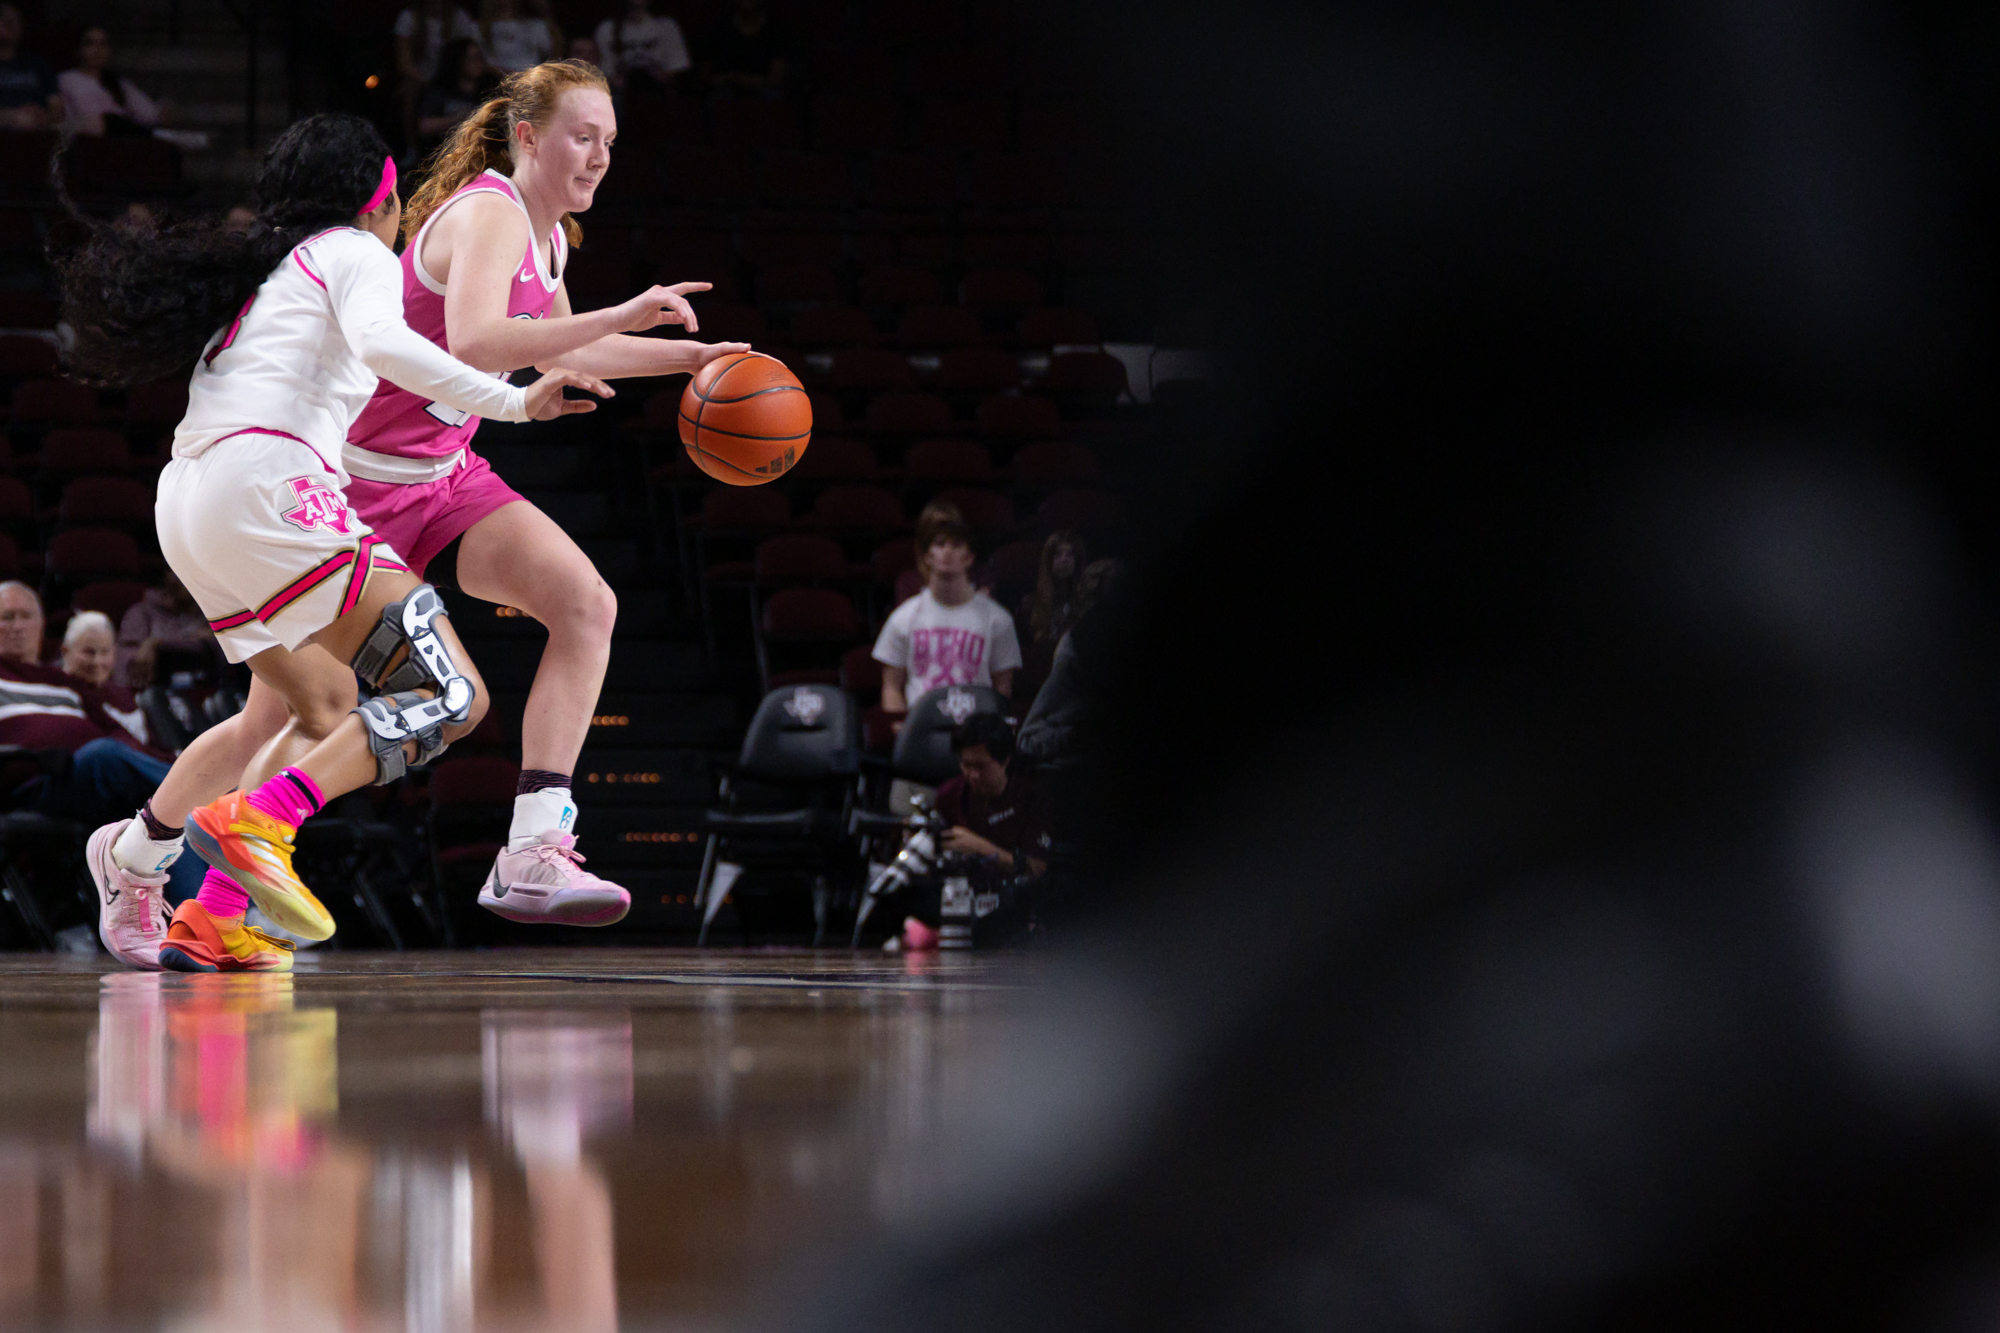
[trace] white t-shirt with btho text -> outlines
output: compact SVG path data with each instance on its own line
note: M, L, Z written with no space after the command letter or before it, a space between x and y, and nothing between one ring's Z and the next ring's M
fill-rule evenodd
M991 686L994 672L1019 669L1023 660L1014 623L1008 612L984 593L975 593L969 601L956 606L945 606L926 588L896 608L885 623L872 653L877 662L907 670L906 699L912 704L930 690L948 685Z

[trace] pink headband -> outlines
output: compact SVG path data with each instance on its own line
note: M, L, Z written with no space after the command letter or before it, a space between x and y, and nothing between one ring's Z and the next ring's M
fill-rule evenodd
M381 180L375 192L360 210L361 214L372 212L377 208L391 195L396 185L397 175L393 157L385 157Z

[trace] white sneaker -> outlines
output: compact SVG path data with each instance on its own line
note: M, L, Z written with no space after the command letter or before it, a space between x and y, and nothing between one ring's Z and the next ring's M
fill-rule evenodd
M129 820L119 820L98 829L88 838L86 861L98 895L100 908L98 934L106 949L125 966L159 971L158 950L165 937L170 914L161 892L168 875L139 876L118 865L111 854L114 844Z
M532 924L609 925L623 918L630 908L628 891L580 868L583 857L574 850L575 837L550 828L541 835L541 841L519 851L502 850L477 899L480 905L510 920Z

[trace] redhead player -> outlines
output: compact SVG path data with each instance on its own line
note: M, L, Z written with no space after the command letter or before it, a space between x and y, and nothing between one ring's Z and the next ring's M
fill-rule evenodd
M616 124L608 87L595 66L563 60L517 72L441 146L404 219L403 281L409 325L467 363L498 374L556 361L602 379L684 373L748 346L629 336L667 323L698 327L684 294L708 289L705 282L653 288L619 306L573 315L561 280L568 249L582 234L571 216L587 209L609 165ZM486 601L519 608L550 632L522 721L522 768L510 836L478 898L481 905L518 922L602 923L605 897L625 891L579 868L570 782L607 670L616 599L583 551L555 522L512 490L469 448L478 417L385 381L347 436L348 498L367 523L407 557L413 571Z
M592 407L562 398L566 383L608 394L597 379L555 370L524 391L460 363L403 323L400 275L390 247L401 219L393 162L375 129L357 116L318 115L290 127L269 150L259 177L260 221L247 236L233 236L218 217L147 232L90 224L90 239L60 261L65 318L78 334L68 358L72 374L104 384L143 382L194 362L187 408L160 479L156 515L163 555L201 607L230 661L246 661L255 675L250 706L187 747L138 818L99 828L86 852L100 895L100 934L127 964L193 971L289 969L291 945L244 923L250 900L279 926L307 939L327 939L335 923L290 865L296 828L327 800L372 781L389 782L476 724L485 707L484 688L432 589L344 501L340 448L349 427L383 376L456 408L519 422ZM181 824L210 869L197 896L179 905L161 938L159 889L181 844ZM355 707L357 674L382 693Z

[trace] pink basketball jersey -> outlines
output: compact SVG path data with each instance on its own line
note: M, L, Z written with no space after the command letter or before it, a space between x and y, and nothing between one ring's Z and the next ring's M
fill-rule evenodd
M442 458L468 446L481 418L423 398L383 379L348 433L349 443L374 452L413 458ZM420 255L429 230L447 209L472 193L500 193L518 208L525 223L528 215L511 180L490 169L463 186L434 211L402 253L404 312L408 327L449 352L445 318L445 285L436 281L422 265ZM549 235L556 259L553 274L546 267L546 251L528 235L509 284L508 317L542 319L551 313L567 257L567 240L559 222Z

